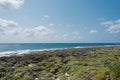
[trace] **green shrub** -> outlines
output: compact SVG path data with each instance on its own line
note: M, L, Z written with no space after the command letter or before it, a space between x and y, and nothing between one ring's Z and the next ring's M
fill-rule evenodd
M106 80L107 76L109 76L110 72L107 68L106 70L96 71L91 75L96 79L94 80Z
M83 61L82 64L84 66L88 66L88 63L85 61Z
M112 76L114 80L120 80L120 63L119 62L113 65L109 66L109 68L111 72L111 76Z

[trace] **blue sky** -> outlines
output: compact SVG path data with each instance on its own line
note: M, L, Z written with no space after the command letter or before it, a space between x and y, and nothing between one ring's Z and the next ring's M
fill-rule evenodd
M90 43L99 42L104 43L102 42L115 43L120 43L120 9L119 0L0 0L0 43L51 43L71 43L77 42L82 43L80 42Z

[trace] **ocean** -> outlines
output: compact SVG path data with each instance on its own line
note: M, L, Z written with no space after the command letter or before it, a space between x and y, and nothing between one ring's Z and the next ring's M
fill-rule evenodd
M107 46L119 46L120 44L120 43L1 43L0 46L0 56L6 56L10 54L20 54L27 53L32 51L36 51L51 50L62 49L73 48L77 48L92 47Z

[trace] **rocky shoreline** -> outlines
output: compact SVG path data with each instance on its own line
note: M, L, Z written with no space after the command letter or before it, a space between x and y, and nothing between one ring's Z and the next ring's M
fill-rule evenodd
M105 48L113 49L116 48L120 48L118 47L95 47L91 48L77 48L65 49L57 50L43 51L37 51L26 53L19 55L16 54L18 53L14 54L10 54L12 55L8 54L8 56L4 56L0 57L0 65L6 66L4 65L8 66L6 65L11 66L12 66L16 63L23 61L23 62L27 62L31 63L38 62L44 59L52 57L60 57L64 58L64 57L72 55L73 56L77 56L75 57L80 56L89 56L92 54L88 52L91 51L95 51L96 49Z
M94 70L93 68L97 67L99 67L101 66L106 69L107 67L105 66L110 64L110 65L114 62L120 62L120 46L117 46L113 47L101 47L83 48L75 48L59 50L43 51L30 52L29 54L16 55L0 57L0 79L3 80L19 80L24 78L24 80L54 80L57 76L57 79L59 74L69 74L73 76L71 79L72 80L92 80L99 80L101 79L97 79L94 75L92 78L92 74L98 71L99 69ZM88 76L81 76L81 74L76 72L77 73L72 73L77 70L73 70L72 72L73 67L79 68L79 65L81 68L84 67L92 67ZM116 57L118 57L113 60L110 61L112 62L107 63L105 57L104 57L102 61L102 57L104 56L108 56L106 55L110 55L110 58ZM104 79L101 80L106 80L108 78L105 76L111 76L110 71L109 74L105 75ZM63 75L58 79L60 80L66 80L66 78L64 79L65 76ZM94 59L98 59L97 58L99 59L98 62L99 64L91 62L96 60ZM53 65L57 64L59 64L52 68L51 65L55 66ZM31 73L32 77L26 77L30 75ZM22 70L23 69L28 69L28 71ZM75 62L78 65L74 66ZM45 78L46 75L50 75L49 76ZM92 68L94 72L92 73ZM62 69L65 69L63 72ZM54 62L57 61L58 59L58 62ZM89 71L88 69L86 72ZM82 72L85 74L87 74L83 72L85 71ZM50 60L53 59L53 61ZM53 72L51 71L52 69L53 71ZM112 79L113 78L109 79L112 80ZM105 59L106 61L103 60ZM72 68L71 65L73 66ZM21 69L20 71L18 70ZM44 61L44 65L43 63ZM42 69L41 67L42 65ZM79 70L81 71L81 69ZM69 63L70 62L72 63ZM66 65L67 64L69 65ZM48 73L50 74L47 74ZM54 76L54 79L53 78Z

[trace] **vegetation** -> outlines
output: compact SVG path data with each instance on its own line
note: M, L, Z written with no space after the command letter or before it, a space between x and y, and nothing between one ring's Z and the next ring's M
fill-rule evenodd
M119 80L120 78L120 63L119 62L113 65L109 66L109 68L111 72L111 76L112 76L114 80Z
M64 80L103 80L120 80L120 47L102 47L100 48L91 48L75 49L59 50L51 51L35 52L37 53L26 54L22 56L0 57L0 80L53 80L57 79Z

